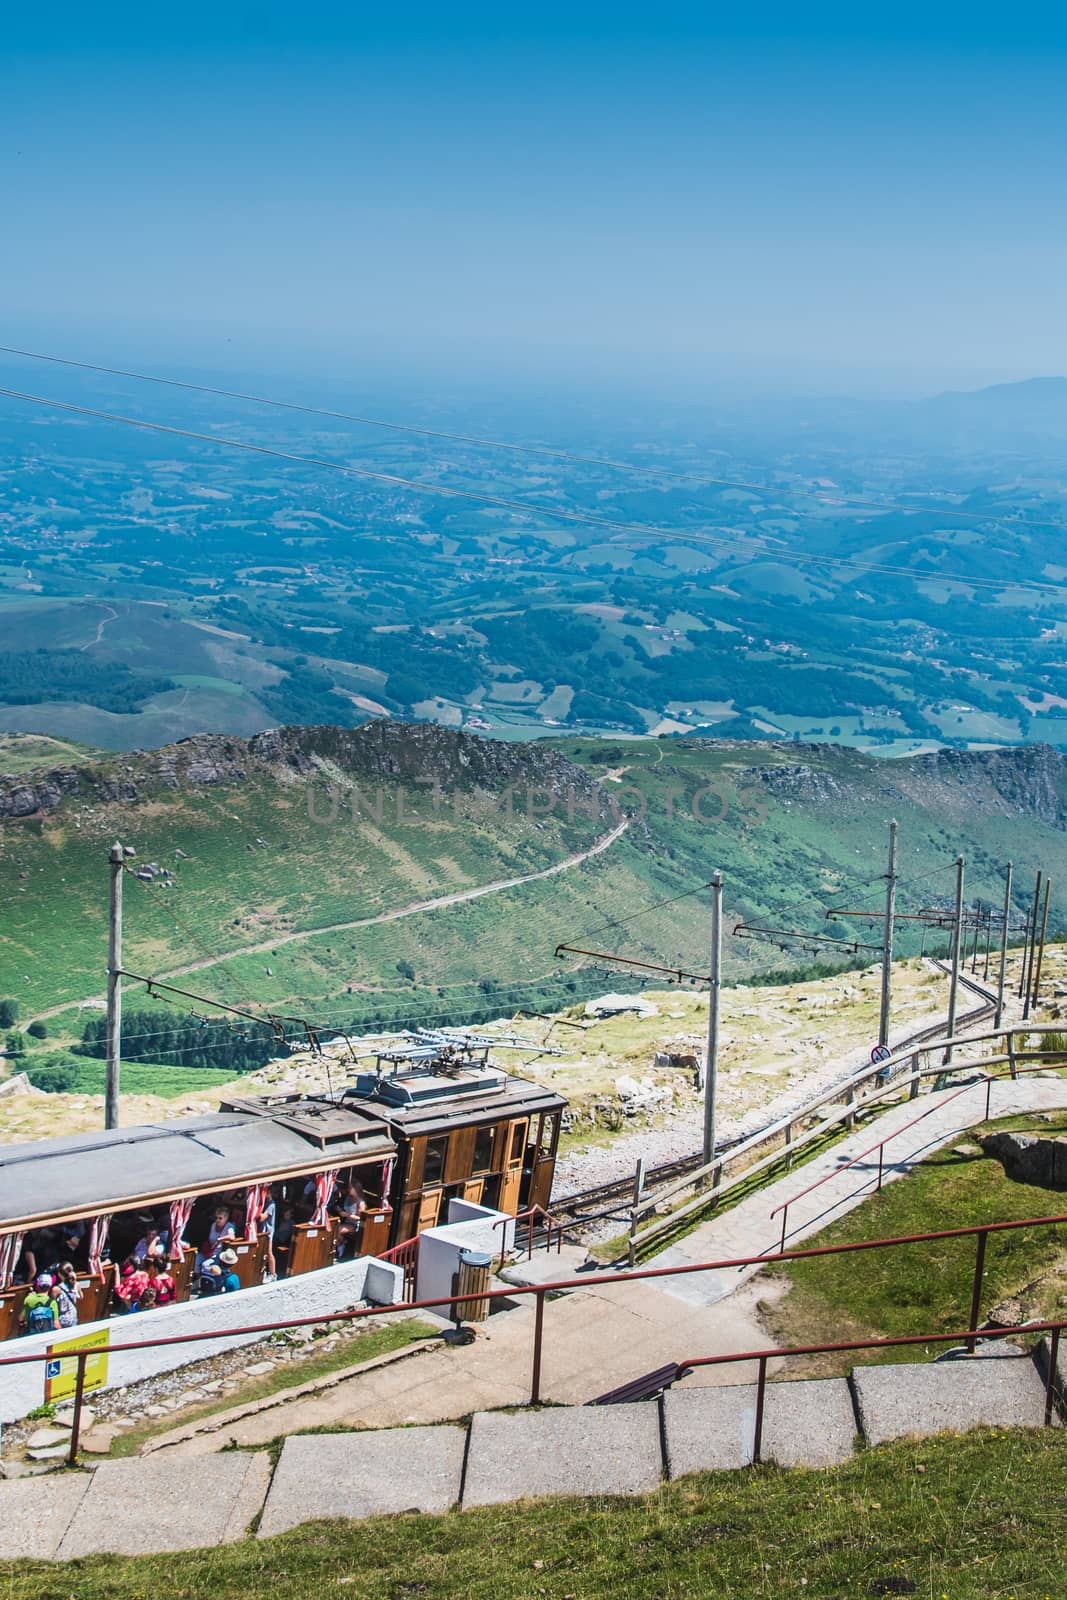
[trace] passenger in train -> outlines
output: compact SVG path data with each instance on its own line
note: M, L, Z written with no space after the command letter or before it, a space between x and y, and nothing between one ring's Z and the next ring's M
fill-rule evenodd
M350 1253L354 1255L363 1224L363 1215L366 1210L366 1203L363 1189L359 1182L353 1178L349 1182L339 1207L338 1240L336 1255L338 1260L344 1260Z
M263 1281L274 1281L277 1273L274 1251L274 1237L276 1229L276 1203L272 1192L268 1189L265 1201L258 1214L256 1221L258 1233L266 1240L266 1268Z
M52 1331L59 1326L58 1313L54 1291L54 1281L49 1273L41 1273L35 1278L33 1288L24 1300L23 1309L27 1333L31 1334Z
M117 1280L114 1293L120 1304L123 1311L129 1312L140 1298L148 1282L148 1276L144 1269L140 1267L133 1256L129 1256L123 1261Z
M149 1256L145 1263L147 1278L146 1293L149 1288L154 1291L155 1303L160 1306L171 1304L175 1300L176 1292L175 1280L167 1268L166 1263L153 1256Z
M200 1296L208 1296L235 1292L241 1288L240 1280L235 1270L238 1260L236 1252L228 1248L222 1248L217 1256L205 1261L200 1280Z
M59 1263L54 1288L54 1296L57 1308L59 1327L66 1328L76 1326L79 1319L78 1304L81 1294L74 1265L69 1261Z
M150 1214L139 1218L145 1225L145 1232L138 1241L133 1252L135 1259L145 1264L150 1259L165 1261L169 1234L157 1226Z
M236 1237L235 1227L231 1220L229 1207L223 1205L215 1208L213 1220L208 1237L197 1256L195 1266L196 1273L201 1273L206 1262L218 1256L222 1241Z
M288 1203L283 1205L281 1218L277 1222L272 1242L277 1276L287 1277L295 1228L295 1207Z

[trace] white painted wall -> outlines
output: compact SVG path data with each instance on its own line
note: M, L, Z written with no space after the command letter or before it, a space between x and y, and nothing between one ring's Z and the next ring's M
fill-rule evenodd
M347 1310L363 1299L382 1306L403 1301L403 1272L397 1267L369 1256L298 1276L249 1288L234 1294L191 1301L140 1314L117 1317L47 1334L20 1337L0 1345L0 1358L44 1351L52 1344L105 1328L111 1332L107 1388L121 1387L255 1341L264 1335L223 1336L229 1327L278 1322ZM0 1423L18 1420L44 1401L45 1363L40 1362L0 1367ZM221 1337L124 1353L123 1345L143 1340L219 1329Z
M509 1214L458 1199L449 1201L448 1223L424 1231L420 1236L416 1289L416 1298L420 1300L441 1298L451 1294L453 1275L458 1271L460 1251L466 1249L485 1251L497 1262L504 1247L510 1249L514 1239L515 1221ZM437 1314L448 1316L447 1306Z

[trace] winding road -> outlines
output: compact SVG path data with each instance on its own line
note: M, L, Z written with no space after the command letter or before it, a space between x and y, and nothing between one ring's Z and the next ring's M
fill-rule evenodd
M203 958L153 975L160 981L168 981L202 971L236 958L274 953L281 946L333 933L357 930L398 920L464 903L564 873L603 853L623 835L629 826L629 818L624 818L613 829L582 851L539 871L501 880L398 907L375 915L296 931L231 950L222 955ZM98 1007L106 1001L106 995L100 994L80 1001L73 1000L36 1014L30 1021L47 1020L77 1007ZM125 985L122 992L132 992L133 985Z

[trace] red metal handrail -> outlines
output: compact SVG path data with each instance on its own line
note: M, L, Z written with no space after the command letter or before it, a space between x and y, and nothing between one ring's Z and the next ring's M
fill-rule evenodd
M986 1330L973 1328L973 1317L971 1329L961 1333L937 1333L890 1337L861 1341L853 1341L760 1350L694 1358L675 1364L674 1377L667 1379L663 1386L668 1387L698 1367L749 1361L758 1361L757 1391L754 1423L753 1462L760 1462L762 1430L768 1362L772 1359L786 1359L792 1356L841 1353L865 1350L898 1348L939 1343L964 1344L972 1354L978 1337L988 1340L1007 1338L1020 1333L1048 1332L1051 1336L1045 1390L1044 1426L1051 1426L1057 1375L1060 1336L1067 1324L1064 1320L1026 1323L1002 1329Z
M532 1259L533 1245L534 1219L539 1216L545 1220L546 1246L546 1253L551 1251L554 1229L557 1243L557 1253L561 1254L562 1249L564 1224L544 1207L538 1203L522 1212L498 1218L492 1225L493 1230L506 1226L509 1222L517 1224L521 1221L527 1221L527 1260ZM498 1271L502 1269L506 1259L507 1245L505 1232L502 1244Z
M420 1234L415 1236L392 1247L376 1258L400 1267L403 1272L403 1290L405 1301L413 1296L416 1284Z
M875 1191L880 1192L882 1185L884 1148L888 1143L970 1090L986 1085L986 1122L990 1117L990 1103L992 1082L1013 1080L1025 1073L1047 1070L1043 1067L1017 1068L1008 1074L987 1073L972 1079L947 1095L940 1095L935 1104L886 1135L882 1139L825 1174L774 1208L770 1214L770 1220L782 1213L782 1228L780 1249L784 1250L787 1233L788 1212L791 1206L820 1187L877 1151L880 1157Z
M766 1266L788 1261L977 1235L978 1247L972 1302L971 1328L976 1320L987 1235L1021 1228L1067 1224L1067 1213L1048 1217L1015 1220L832 1245L797 1248L769 1257L763 1254L665 1267L642 1269L560 1280L541 1285L521 1285L388 1306L372 1306L281 1321L231 1327L136 1341L112 1347L112 1354L273 1332L337 1322L353 1323L368 1317L418 1309L431 1310L476 1301L510 1300L530 1293L536 1298L531 1404L539 1404L544 1305L547 1295L587 1289L591 1281L601 1284L640 1281L751 1266ZM86 1349L69 1353L78 1364L70 1456L72 1466L77 1460L86 1361L93 1352ZM0 1368L57 1359L47 1351L0 1357Z

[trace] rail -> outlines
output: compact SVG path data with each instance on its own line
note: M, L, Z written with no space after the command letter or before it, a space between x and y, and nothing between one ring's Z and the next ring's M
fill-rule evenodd
M1048 1333L1050 1342L1048 1366L1045 1383L1044 1426L1050 1426L1053 1418L1060 1337L1067 1324L1067 1320L1031 1322L1013 1327L991 1330L976 1329L972 1327L965 1332L920 1334L877 1339L732 1353L718 1356L696 1357L676 1364L673 1378L661 1370L654 1375L662 1390L699 1367L754 1361L758 1364L754 1421L752 1462L760 1462L768 1362L772 1359L787 1359L791 1357L910 1347L933 1344L964 1344L972 1354L978 1337L988 1341L1011 1337L1021 1332L1029 1334Z
M1008 1064L1012 1078L1017 1077L1020 1063L1067 1064L1067 1049L1031 1049L1027 1041L1035 1036L1064 1036L1062 1024L1027 1024L974 1033L967 1032L908 1046L881 1063L870 1063L769 1125L646 1199L638 1199L630 1210L628 1261L632 1267L641 1248L675 1229L684 1219L714 1206L726 1194L768 1168L783 1162L788 1172L795 1154L843 1123L850 1130L860 1110L867 1112L878 1102L893 1099L908 1085L911 1099L917 1097L924 1078L941 1078L975 1071L976 1067ZM973 1049L991 1041L1004 1041L1002 1052L984 1055L980 1061L955 1059L948 1065L919 1068L920 1059L938 1051ZM640 1221L675 1196L700 1184L704 1191L667 1215L641 1228ZM825 1107L841 1101L844 1095L844 1105L797 1135L796 1130ZM780 1137L785 1142L753 1161L748 1159L759 1148ZM740 1164L738 1173L724 1182L724 1174Z
M416 1281L420 1235L417 1235L396 1245L379 1255L378 1259L386 1261L400 1268L403 1273L403 1292L405 1301L413 1297Z
M545 1245L546 1253L551 1252L554 1236L556 1240L557 1253L561 1253L565 1224L538 1203L524 1211L513 1216L503 1216L492 1224L492 1229L505 1228L502 1240L498 1271L503 1269L508 1252L506 1226L509 1222L516 1224L527 1221L527 1260L532 1259L534 1244L534 1222L537 1217L541 1217L544 1221Z
M886 1135L882 1139L825 1174L774 1208L770 1214L771 1220L781 1212L782 1216L781 1249L785 1247L789 1209L796 1203L877 1151L878 1155L878 1168L875 1192L881 1191L884 1166L884 1149L887 1144L974 1088L986 1087L985 1121L990 1119L990 1102L992 1083L1005 1081L1005 1074L986 1073L980 1078L973 1078L949 1094L940 1096L934 1105ZM1043 1067L1020 1067L1016 1065L1015 1070L1007 1076L1013 1081L1025 1074L1047 1070ZM861 1185L853 1193L857 1193L865 1185Z
M535 1311L530 1404L540 1404L545 1301L551 1295L587 1290L592 1282L599 1285L680 1277L695 1273L761 1267L792 1261L967 1237L977 1237L976 1264L972 1290L972 1326L977 1317L988 1235L1028 1228L1067 1225L1067 1213L1052 1216L1014 1220L837 1244L791 1249L770 1257L762 1254L704 1262L585 1275L538 1285L520 1285L387 1306L369 1306L333 1313L134 1341L113 1347L112 1354L258 1335L329 1323L355 1324L367 1317L445 1308L441 1313L451 1319L456 1304L506 1301L529 1295L535 1296ZM98 1352L86 1348L59 1355L47 1351L0 1357L0 1368L51 1361L76 1362L76 1379L69 1459L72 1466L77 1462L84 1394L86 1362ZM984 1336L973 1328L963 1339ZM695 1358L703 1362L723 1358Z

